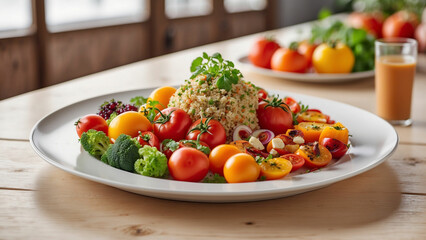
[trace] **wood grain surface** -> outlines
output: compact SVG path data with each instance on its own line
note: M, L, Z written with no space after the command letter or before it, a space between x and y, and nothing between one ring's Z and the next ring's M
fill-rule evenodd
M416 76L413 100L413 114L414 124L408 128L396 127L400 140L397 150L387 161L370 171L318 190L294 196L266 201L221 204L180 202L141 196L77 177L54 167L42 160L32 149L28 140L30 131L36 122L48 113L75 102L92 97L119 91L179 84L190 75L188 67L192 59L203 51L211 52L220 51L225 57L235 60L246 52L253 40L262 34L257 34L200 47L135 63L21 95L0 102L0 239L232 239L426 239L426 120L426 74L418 72ZM322 97L347 103L371 112L375 112L374 79L369 79L335 84L303 83L282 79L265 77L243 69L245 78L265 88L283 90ZM296 31L307 25L300 26L274 31L277 36L297 37Z

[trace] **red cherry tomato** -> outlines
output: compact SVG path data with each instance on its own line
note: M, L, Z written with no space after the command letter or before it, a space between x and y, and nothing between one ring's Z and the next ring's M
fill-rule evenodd
M154 133L159 139L161 142L165 139L172 139L178 141L185 138L187 132L192 123L192 121L188 113L187 113L181 109L171 107L163 110L157 114L154 120Z
M285 154L280 157L286 159L290 161L293 167L291 171L292 172L296 171L297 170L302 167L305 163L305 159L302 157L298 155L294 154Z
M260 102L265 99L267 99L268 95L268 93L263 89L259 89L258 92L258 102Z
M416 28L415 37L418 42L418 51L421 52L426 52L426 22L425 22L423 23L422 23ZM426 14L426 9L425 12Z
M212 149L221 144L226 144L226 132L224 128L220 122L216 120L209 118L203 118L194 122L190 127L186 137L187 140L197 140L201 141L205 143Z
M285 96L284 101L290 108L290 110L294 113L296 113L300 112L301 108L297 101L290 97L286 97Z
M268 129L272 131L276 135L283 133L285 133L288 129L293 128L293 121L291 111L288 106L283 103L281 99L274 98L270 103L264 101L260 103L257 110L257 114L259 121L260 128L264 129Z
M187 147L183 147L175 151L171 156L168 162L169 171L171 175L175 180L184 181L196 182L200 181L205 177L208 172L209 168L209 158L202 152L194 148Z
M348 149L347 145L345 145L342 141L332 138L324 138L321 142L320 144L327 148L330 152L331 153L333 158L336 159L338 159L345 155Z
M264 68L271 68L270 61L271 63L271 58L275 51L280 48L279 44L276 42L272 40L264 38L260 38L262 39L257 40L251 49L248 56L250 61L256 66Z
M351 27L365 30L376 38L380 38L382 34L383 21L383 17L381 13L377 12L372 13L360 12L352 12L348 17L348 23Z
M140 146L148 145L152 147L156 147L158 151L159 149L160 151L160 142L158 138L153 133L149 131L144 131L146 132L140 132L137 138L137 141L142 145Z
M284 149L274 148L270 149L272 150L273 149L277 152L279 156L283 155L290 154L290 152Z
M77 133L79 137L80 138L83 133L83 132L87 132L88 130L93 129L99 131L103 131L107 136L108 134L108 125L104 118L98 115L94 114L89 114L77 120L75 124Z
M418 24L418 20L417 16L413 13L408 11L400 11L395 13L386 19L383 25L383 37L387 38L392 37L397 37L414 38L415 30Z

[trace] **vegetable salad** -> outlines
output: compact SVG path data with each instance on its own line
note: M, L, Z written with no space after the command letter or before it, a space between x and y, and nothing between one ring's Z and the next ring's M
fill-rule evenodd
M280 179L295 171L309 172L326 166L334 159L339 159L345 155L349 148L349 131L341 122L336 122L320 110L312 109L289 96L283 97L269 95L267 91L253 85L258 93L256 114L259 124L259 129L251 129L247 124L236 125L231 135L227 134L220 120L209 117L201 116L193 122L188 112L176 107L169 107L169 101L177 91L171 87L159 87L149 97L135 96L128 105L114 99L101 104L98 113L82 116L75 124L81 146L88 154L113 167L133 173L151 177L174 179L172 180L211 183L236 183ZM191 79L207 73L194 66ZM226 70L236 73L231 62L227 61ZM213 62L212 66L217 73L216 77L221 79L220 69ZM221 80L217 85L227 88ZM234 77L242 78L242 74L238 72ZM238 84L235 79L226 84ZM199 57L192 66L199 64Z

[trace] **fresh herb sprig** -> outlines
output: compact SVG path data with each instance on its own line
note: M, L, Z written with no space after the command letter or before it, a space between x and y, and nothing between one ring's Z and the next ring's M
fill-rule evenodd
M160 113L160 110L156 107L159 103L160 105L162 104L158 101L153 100L149 99L143 108L143 110L142 110L144 114L151 123L153 123L156 116L159 111Z
M300 102L298 102L298 103L300 107L301 108L299 112L295 113L292 112L292 115L293 125L298 125L299 123L297 119L299 115L305 112L309 109L309 106L307 105L305 105Z
M141 106L147 103L148 100L149 99L142 96L136 96L132 98L131 97L130 101L132 104L139 108Z
M211 56L204 52L203 53L202 57L198 57L194 59L191 65L190 69L192 76L189 78L194 79L197 75L203 74L207 76L207 81L217 78L216 85L219 89L223 89L229 92L232 88L232 84L237 84L243 76L239 70L234 68L235 67L233 62L228 60L223 59L220 53L215 53Z

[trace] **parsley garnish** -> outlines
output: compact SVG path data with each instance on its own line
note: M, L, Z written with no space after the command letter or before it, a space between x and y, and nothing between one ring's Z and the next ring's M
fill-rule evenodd
M191 65L190 70L192 74L190 78L193 79L198 75L203 74L207 76L207 80L213 78L217 78L216 85L219 89L223 89L229 92L232 88L232 84L237 84L243 76L239 70L234 68L234 63L230 61L223 59L220 53L215 53L211 56L204 52L203 51L203 56L195 58Z
M148 98L144 98L143 96L137 96L132 98L131 97L130 102L133 104L138 108L143 105L147 103Z
M339 126L334 126L332 127L336 130L342 130L343 128Z
M222 176L216 173L215 174L211 176L207 175L202 181L204 183L227 183L226 179Z
M301 109L298 113L293 113L292 111L293 125L298 125L299 123L297 119L299 115L307 111L309 107L310 106L306 105L303 104L299 101L298 103Z

